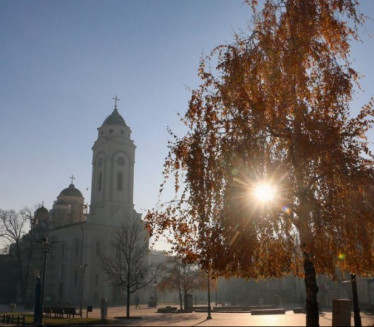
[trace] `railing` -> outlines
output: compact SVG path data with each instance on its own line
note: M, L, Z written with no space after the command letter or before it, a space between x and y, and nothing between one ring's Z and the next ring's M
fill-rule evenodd
M4 324L17 324L17 326L24 326L25 324L25 316L8 314L1 314L0 317L0 321Z
M64 314L66 317L67 318L75 318L76 315L81 316L82 316L80 312L78 311L73 307L44 307L43 310L43 314L44 312L45 316L51 317L53 313L55 318L64 318Z

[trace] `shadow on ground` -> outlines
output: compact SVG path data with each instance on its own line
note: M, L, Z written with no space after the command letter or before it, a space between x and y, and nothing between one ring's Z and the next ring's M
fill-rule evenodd
M174 325L172 326L181 325L187 325L189 326L198 325L207 320L206 318L202 318L201 315L192 313L172 313L168 314L163 313L161 314L157 314L150 316L143 316L142 319L118 319L115 325L130 326L143 326L141 325L153 326L151 325L157 326Z

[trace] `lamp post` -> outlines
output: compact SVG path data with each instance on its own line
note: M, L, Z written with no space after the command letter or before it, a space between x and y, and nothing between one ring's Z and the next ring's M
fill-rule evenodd
M155 303L154 301L155 307L157 307L157 301L158 303L157 298L157 280L155 280L153 284L155 293Z
M50 242L49 242L47 237L43 236L39 242L41 245L42 252L43 256L43 269L41 290L40 301L40 309L39 322L42 323L43 315L44 291L45 287L45 276L46 268L47 254L51 251L53 244L57 243L56 241Z
M358 300L358 296L356 279L356 275L355 273L351 273L350 276L350 280L345 280L341 282L344 283L351 283L352 289L353 310L354 314L354 321L355 327L360 327L362 326L361 321L359 305Z
M267 205L271 204L272 202L276 201L278 191L276 185L268 181L264 180L263 181L259 181L254 184L250 190L250 196L252 201L255 200L257 205L260 205L261 210L262 209L267 210ZM259 284L260 290L260 305L262 305L263 298L262 297L262 287L261 283Z
M360 327L362 326L361 321L359 305L358 300L357 286L356 279L356 274L352 273L350 274L352 287L353 303L354 319L355 327Z
M218 278L216 279L215 298L216 307L218 307Z
M84 281L84 277L85 269L87 268L88 264L83 264L85 265L80 265L81 275L81 281L80 298L80 309L81 319L83 316L82 311L83 303L83 299Z
M40 276L39 271L35 271L34 273L35 279L36 277L35 293L34 312L34 317L33 321L34 323L38 323L42 321L40 321L40 317L41 309L40 311L41 296L40 298L41 289Z
M212 319L211 312L211 307L210 290L210 275L208 270L207 276L208 274L207 282L208 280L208 285L207 283L208 289L208 313L207 320L208 320Z

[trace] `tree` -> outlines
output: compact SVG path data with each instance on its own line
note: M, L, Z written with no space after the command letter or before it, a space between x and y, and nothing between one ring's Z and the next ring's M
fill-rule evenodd
M183 308L183 295L184 298L194 290L203 289L205 288L206 278L201 270L195 265L188 264L176 257L170 257L164 265L163 268L163 277L159 283L158 288L162 290L178 290L180 309L182 311L187 308L184 306Z
M175 238L175 250L220 274L245 277L277 277L290 273L305 276L307 326L319 326L318 313L316 273L326 273L334 276L337 267L344 271L367 274L373 271L373 210L374 162L364 134L373 126L372 101L361 109L357 116L352 118L349 105L358 75L349 62L350 39L358 39L358 28L365 18L357 13L358 2L350 0L265 0L262 12L256 12L256 1L247 0L254 10L254 26L249 35L235 35L235 43L217 47L207 59L203 59L199 68L202 84L192 94L184 121L190 131L182 138L174 136L165 165L165 177L173 176L180 199L147 215L148 227L151 233L161 233L165 230L171 230ZM274 184L278 190L278 196L271 206L259 204L249 196L260 181ZM206 68L210 59L217 66L213 71Z
M142 221L131 217L125 219L119 231L114 235L114 239L111 245L113 255L107 255L102 257L102 267L110 280L119 285L126 294L127 305L126 316L128 319L130 316L130 298L131 294L148 286L155 280L155 276L157 272L157 266L148 262L148 244L147 235Z
M31 231L27 234L32 215L29 209L25 208L19 212L12 210L0 210L0 238L2 238L9 244L7 244L9 251L10 259L10 263L15 271L19 285L20 295L24 306L27 302L27 296L32 269L35 265L35 248L37 247L36 240L36 235Z

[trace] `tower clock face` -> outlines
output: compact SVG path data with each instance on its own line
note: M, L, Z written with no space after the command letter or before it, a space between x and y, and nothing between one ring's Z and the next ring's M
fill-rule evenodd
M98 161L98 165L100 168L103 164L103 160L104 162L103 158L100 158Z
M119 157L117 160L118 165L123 166L125 163L125 161L123 157Z

